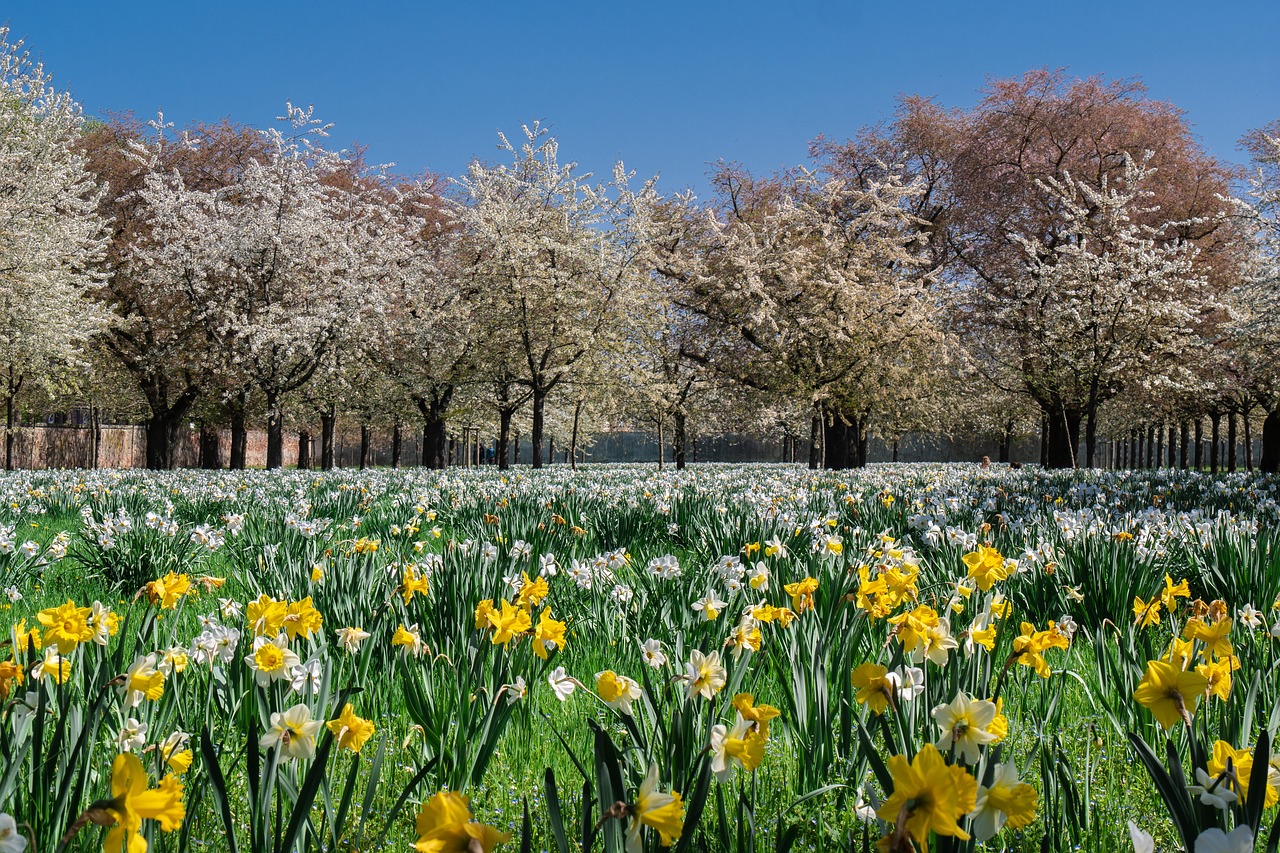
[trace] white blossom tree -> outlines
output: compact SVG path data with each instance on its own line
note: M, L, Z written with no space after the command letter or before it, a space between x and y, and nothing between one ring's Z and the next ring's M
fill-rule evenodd
M106 250L104 223L96 208L100 191L76 145L84 122L79 105L68 94L57 90L41 65L32 62L21 41L10 43L8 29L0 26L0 368L4 373L0 387L6 407L5 469L13 468L18 395L33 384L57 392L83 369L85 342L104 325L105 316L86 295L99 278L96 266Z
M921 252L926 242L908 205L919 189L887 170L861 184L837 178L823 180L804 169L774 180L761 180L728 166L717 175L718 202L701 209L687 197L655 208L649 222L654 268L672 284L674 304L703 316L718 333L731 336L713 359L687 352L694 359L705 358L739 383L810 405L823 435L824 464L837 469L865 464L866 441L877 408L886 394L906 394L911 373L903 359L920 366L919 354L945 342L933 323L939 305L930 292Z
M1233 319L1234 346L1240 361L1248 365L1252 390L1267 413L1263 424L1261 470L1268 473L1280 473L1280 315L1280 120L1247 135L1244 143L1252 155L1254 169L1249 177L1245 199L1237 199L1237 210L1248 238L1252 238L1246 274L1242 283L1230 295Z
M231 183L214 191L190 190L180 174L151 174L144 190L156 239L144 249L148 265L167 270L185 285L206 331L226 359L224 369L240 375L265 398L268 426L267 468L280 467L283 457L283 398L307 383L342 336L358 326L367 313L379 310L374 282L398 273L398 261L406 250L371 185L377 181L360 171L358 162L347 155L322 148L317 142L329 129L313 118L311 110L287 105L287 132L274 128L263 132L267 142L264 157L249 161Z
M1059 215L1051 233L1042 237L1011 236L1023 248L1023 267L999 288L960 288L955 296L961 321L977 361L1005 388L1024 391L1039 404L1050 424L1050 464L1061 468L1092 463L1095 450L1097 406L1184 352L1195 339L1197 321L1211 299L1208 284L1195 267L1196 247L1190 243L1165 239L1166 228L1139 222L1139 215L1151 214L1147 181L1153 172L1146 162L1130 159L1119 181L1111 182L1104 176L1100 188L1067 174L1040 183ZM1085 459L1076 459L1081 420L1088 417Z
M465 264L460 271L478 330L481 363L495 365L499 375L509 370L529 392L534 468L542 465L546 399L591 350L612 348L620 338L620 310L629 294L629 282L637 275L642 243L631 225L637 201L651 191L651 183L633 194L621 164L615 167L611 188L590 185L574 164L560 164L557 141L536 123L524 128L525 140L518 151L502 135L501 148L511 161L491 166L474 160L459 184L462 197L456 212L464 233Z

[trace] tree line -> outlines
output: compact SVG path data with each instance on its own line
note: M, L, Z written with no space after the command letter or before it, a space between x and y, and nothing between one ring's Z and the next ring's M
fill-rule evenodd
M681 467L694 435L730 432L774 436L790 447L806 444L813 468L865 465L870 436L892 444L909 432L993 437L1006 457L1015 438L1040 435L1048 467L1131 465L1188 459L1189 436L1210 428L1215 464L1225 418L1233 454L1239 422L1251 455L1254 425L1261 427L1261 469L1280 468L1280 121L1242 139L1245 167L1222 162L1205 151L1178 107L1150 97L1140 82L1041 70L989 83L967 109L904 96L893 116L844 138L814 139L807 162L763 176L727 160L713 165L707 198L638 178L620 163L601 181L561 158L557 140L537 123L459 176L404 175L368 162L364 150L329 146L329 126L294 104L267 129L224 121L184 127L122 115L87 121L76 103L0 29L0 352L9 468L23 414L81 405L99 417L145 422L147 466L170 468L183 424L199 422L203 464L217 466L225 427L231 467L244 467L247 429L265 424L268 468L281 466L286 442L298 441L300 465L332 466L338 422L393 431L421 430L424 465L445 467L451 436L493 436L499 466L510 465L524 435L539 467L555 442L576 458L593 433L623 427L655 431Z

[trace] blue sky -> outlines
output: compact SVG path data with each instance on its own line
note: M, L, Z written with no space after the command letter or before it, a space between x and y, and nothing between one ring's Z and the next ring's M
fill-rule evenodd
M317 116L333 123L336 142L366 144L373 162L397 162L397 171L459 174L472 157L493 158L498 129L517 135L521 124L537 118L549 123L561 142L561 154L604 177L617 158L644 175L661 173L663 186L704 188L708 164L720 158L740 161L759 173L804 160L807 142L820 132L838 139L891 114L899 93L926 93L949 105L971 105L986 77L1015 76L1035 66L1066 67L1075 75L1141 76L1155 96L1181 106L1210 152L1237 160L1236 141L1245 131L1280 117L1279 0L1201 2L912 2L609 2L272 2L0 0L0 16L92 114L130 109L147 118L162 108L170 120L229 118L262 126L281 113L284 101L315 105Z

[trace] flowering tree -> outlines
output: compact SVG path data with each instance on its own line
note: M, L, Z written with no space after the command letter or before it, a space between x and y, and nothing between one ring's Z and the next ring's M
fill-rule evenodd
M1058 257L1058 248L1079 236L1061 194L1048 183L1055 180L1087 207L1084 184L1101 199L1123 184L1134 158L1145 153L1142 201L1126 205L1131 223L1157 229L1141 237L1162 244L1195 244L1192 264L1214 290L1222 289L1235 277L1233 235L1224 218L1229 187L1226 171L1199 147L1179 109L1148 98L1140 82L1097 79L1071 80L1064 73L1040 70L1018 78L991 82L978 105L967 111L951 111L923 98L906 98L887 137L907 168L926 187L918 208L934 236L935 260L945 268L967 338L1030 349L1045 319L1028 310L1019 321L1005 311L999 330L975 307L1018 303L1029 298L1030 268L1038 269L1041 281ZM1037 399L1048 425L1049 465L1063 468L1079 462L1075 448L1081 423L1096 413L1096 404L1109 395L1102 380L1096 390L1091 375L1065 379L1072 366L1096 365L1098 360L1059 359L1052 350L1062 339L1055 337L1029 363L1020 384ZM994 358L1017 370L1022 366L1007 349L991 347L975 355ZM1086 252L1073 250L1073 271L1088 274ZM1040 240L1045 251L1029 266L1028 241ZM1134 312L1163 310L1147 300L1134 299ZM1064 319L1080 302L1059 301ZM1090 208L1088 217L1106 214Z
M30 384L39 384L52 391L70 380L83 363L85 341L101 327L105 317L85 295L99 279L97 264L105 250L104 223L96 208L100 191L76 145L83 123L80 107L67 94L56 90L41 66L32 63L21 42L9 42L7 28L0 27L0 370L5 371L0 383L6 410L5 469L13 468L17 395Z
M377 310L372 283L394 273L404 249L367 179L353 159L315 144L328 130L313 118L310 110L287 106L288 134L274 128L264 132L266 143L263 158L249 160L231 182L216 191L191 190L179 174L151 173L142 194L150 209L150 222L156 238L146 249L146 262L181 280L207 334L226 358L226 370L236 372L264 396L268 422L267 467L279 467L283 457L283 397L307 383L346 329L360 322L362 313Z
M518 151L503 135L501 146L512 162L490 166L474 160L459 185L463 194L456 213L464 234L465 264L460 272L479 332L483 363L498 365L499 374L510 368L528 390L532 413L533 466L542 465L545 409L548 396L592 349L613 347L619 336L619 312L636 272L641 243L631 224L637 200L650 192L649 184L637 194L627 188L628 176L619 164L614 171L612 191L589 185L573 164L559 163L557 142L539 124L524 128L525 140Z
M1241 285L1231 293L1236 348L1249 368L1249 379L1254 391L1267 413L1263 426L1261 470L1268 473L1280 472L1280 356L1280 256L1280 120L1248 135L1244 141L1252 156L1254 168L1248 184L1247 197L1236 202L1245 229L1254 238L1248 272Z
M888 170L859 184L839 178L824 180L804 170L772 180L758 180L738 169L725 166L716 177L717 202L704 210L687 198L656 210L649 222L654 267L673 285L672 302L705 318L727 339L716 360L724 371L746 385L807 402L821 421L826 466L840 468L864 465L868 428L884 394L893 392L894 366L914 357L920 341L936 341L931 320L936 304L929 294L920 252L925 242L907 203L920 191Z
M1003 377L1004 385L1024 389L1058 428L1050 434L1065 436L1065 444L1050 444L1050 464L1074 465L1081 418L1139 378L1158 372L1161 361L1175 358L1194 340L1195 324L1208 299L1207 284L1194 268L1195 245L1162 240L1165 230L1136 221L1150 203L1148 164L1130 161L1115 186L1104 177L1100 189L1067 174L1060 180L1051 178L1040 184L1060 212L1056 224L1042 237L1015 236L1024 251L1024 264L997 287L962 289L957 294L958 309L975 350ZM1088 464L1093 462L1096 428L1091 419L1086 443ZM1069 458L1054 457L1065 450Z
M154 263L163 246L156 243L164 238L153 230L153 211L141 193L149 179L179 181L189 191L215 192L235 181L246 163L263 155L262 136L252 129L227 123L192 126L177 141L169 137L163 118L145 125L126 116L89 128L80 143L90 169L107 188L98 208L109 223L110 240L104 279L93 293L115 318L109 330L99 340L108 357L130 377L147 409L146 465L160 470L173 466L173 450L179 428L203 390L234 393L229 376L209 369L211 354L198 305L191 301L192 290L183 281L184 267ZM198 139L198 146L183 142Z

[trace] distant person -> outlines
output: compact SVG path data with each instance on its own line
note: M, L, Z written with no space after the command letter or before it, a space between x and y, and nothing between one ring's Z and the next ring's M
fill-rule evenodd
M981 461L980 466L982 470L989 470L991 466L991 461L989 456L984 455Z

